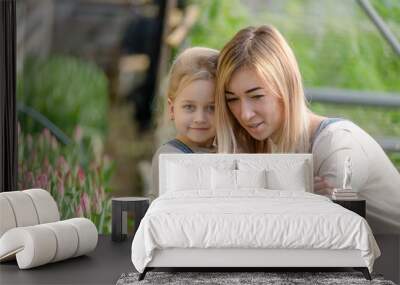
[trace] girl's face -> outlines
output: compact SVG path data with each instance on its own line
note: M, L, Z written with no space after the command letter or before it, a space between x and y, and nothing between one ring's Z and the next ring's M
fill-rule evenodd
M214 115L214 81L210 80L195 80L183 88L177 95L174 101L168 100L170 116L174 121L177 131L177 138L190 146L210 146L215 136Z
M225 96L228 107L236 119L245 130L255 139L261 141L270 138L274 141L274 136L281 125L283 116L283 108L281 100L272 94L265 82L259 74L253 70L248 68L241 68L234 72L232 77L225 92Z

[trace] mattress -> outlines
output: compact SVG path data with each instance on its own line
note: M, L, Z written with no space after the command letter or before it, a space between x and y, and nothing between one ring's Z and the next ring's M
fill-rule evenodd
M371 272L375 259L381 254L367 222L360 216L334 203L328 198L307 192L295 191L269 190L255 188L229 192L228 190L210 194L193 190L166 193L154 200L145 216L141 222L132 244L132 261L136 269L141 273L152 260L156 250L171 249L175 248L180 249L320 249L343 250L359 250L366 266Z

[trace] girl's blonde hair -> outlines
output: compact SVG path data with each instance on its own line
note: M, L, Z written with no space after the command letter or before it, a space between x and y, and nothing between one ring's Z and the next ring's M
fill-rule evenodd
M293 152L308 152L309 145L308 122L308 110L303 90L302 81L297 62L291 49L281 34L273 27L264 25L259 27L248 27L239 31L224 47L220 53L217 69L216 92L216 122L218 151L224 153L248 152L252 153ZM280 98L283 107L282 124L277 132L276 138L273 143L270 138L263 141L256 140L249 135L246 130L242 128L229 109L225 97L225 92L234 72L242 68L250 68L259 74L265 81L273 96Z
M190 83L196 80L215 80L217 64L219 52L213 49L201 47L192 47L194 48L189 48L182 52L176 59L171 68L169 76L169 82L167 92L167 97L173 101L174 101L178 93L186 86Z

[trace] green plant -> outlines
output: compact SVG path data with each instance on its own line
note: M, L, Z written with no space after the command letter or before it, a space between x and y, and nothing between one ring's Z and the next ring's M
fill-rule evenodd
M393 163L394 163L397 168L397 169L400 173L400 153L396 152L398 153L391 153L390 152L389 157Z
M80 125L88 136L95 134L103 135L106 129L106 121L108 85L106 77L100 69L93 64L70 57L60 56L53 56L46 59L28 58L25 62L23 70L19 76L17 82L17 96L18 102L37 110L62 130L69 136L72 136L75 126ZM19 113L19 119L24 132L29 133L39 132L43 127L27 116Z
M400 2L397 0L372 0L371 2L373 6L377 11L382 18L388 23L391 24L391 22L396 23L398 24L400 20ZM400 34L398 33L396 34L400 37ZM398 32L400 31L398 29L397 32Z
M191 32L188 38L192 46L206 46L212 48L221 49L224 44L240 29L243 28L246 23L249 23L250 17L250 13L242 3L238 0L218 0L200 1L192 1L198 5L199 5L201 13L200 19Z
M111 191L109 184L113 170L113 165L108 158L103 155L97 146L99 142L91 141L89 148L85 150L90 163L86 164L81 162L81 152L82 136L81 129L77 128L75 132L75 138L74 142L68 145L60 145L47 129L38 134L25 134L19 130L18 159L18 186L20 190L31 188L41 188L49 191L57 203L60 213L61 219L68 219L74 217L86 217L93 221L100 233L110 233L111 205L109 194Z

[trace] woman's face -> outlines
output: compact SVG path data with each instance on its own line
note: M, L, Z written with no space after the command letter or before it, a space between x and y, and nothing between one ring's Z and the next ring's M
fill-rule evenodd
M281 125L283 116L283 108L281 100L277 97L273 95L263 79L252 69L243 67L234 72L232 77L225 92L225 96L228 107L236 119L245 130L255 139L261 141L270 138L274 141L274 136Z

